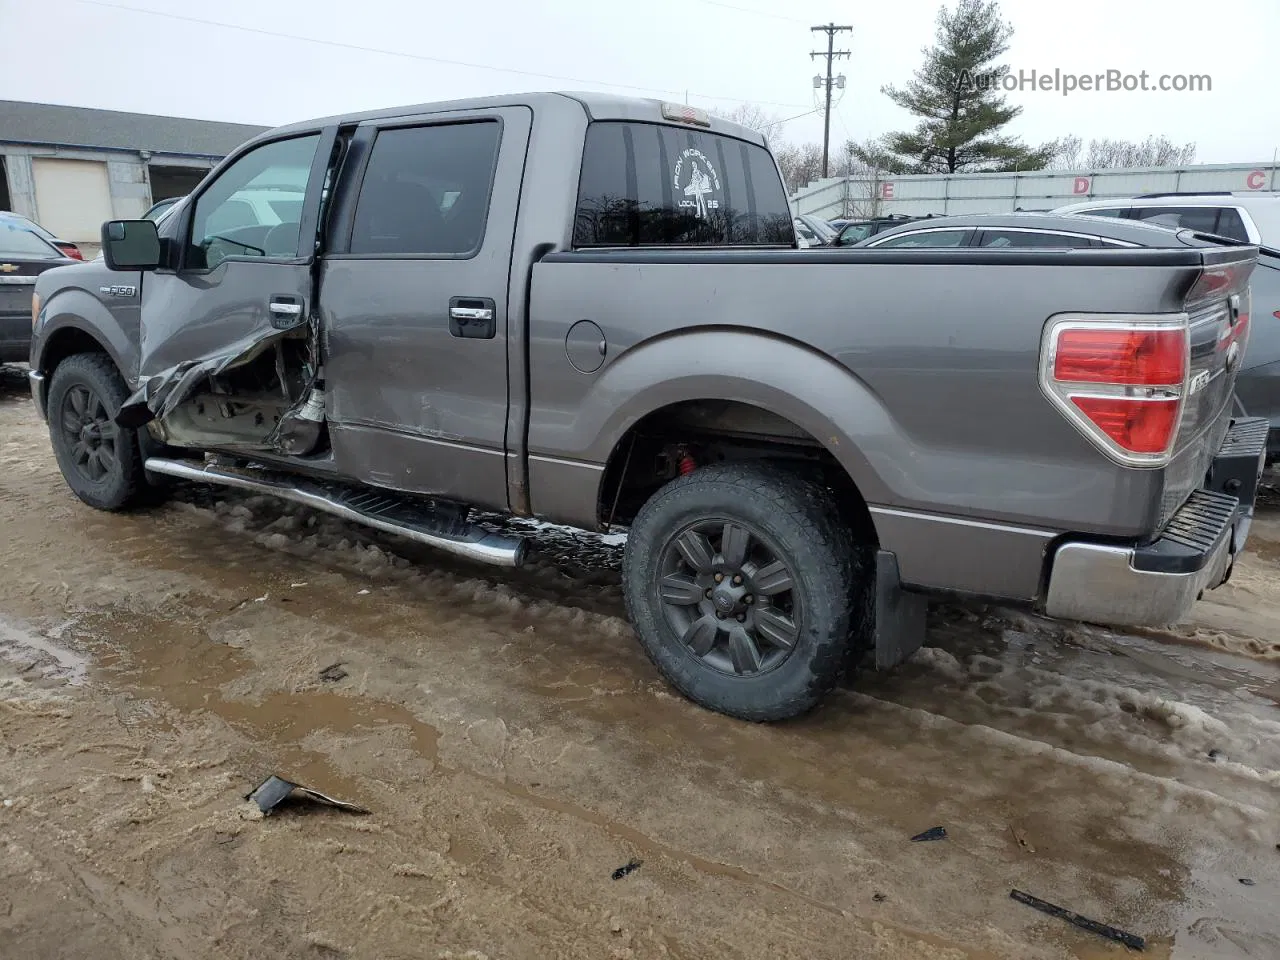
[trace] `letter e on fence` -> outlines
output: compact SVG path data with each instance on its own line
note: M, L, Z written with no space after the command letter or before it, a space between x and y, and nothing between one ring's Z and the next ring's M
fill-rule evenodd
M881 189L880 193L881 199L893 199L894 195L894 183L890 181L886 181L881 184Z
M1250 190L1261 190L1265 186L1266 176L1264 170L1253 170L1246 177L1246 187Z
M1075 177L1073 184L1073 194L1078 195L1088 194L1091 186L1091 178L1087 177Z

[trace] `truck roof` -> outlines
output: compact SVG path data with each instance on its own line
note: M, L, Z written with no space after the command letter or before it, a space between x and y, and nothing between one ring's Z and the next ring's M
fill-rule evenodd
M302 133L337 124L349 124L452 111L479 110L513 106L527 106L538 112L565 110L583 110L591 120L625 120L669 124L674 122L663 116L663 100L590 92L567 92L531 92L425 103L341 114L288 124L265 131L249 142L276 137L283 133ZM736 123L712 115L710 127L691 127L731 136L763 146L766 140L760 133Z

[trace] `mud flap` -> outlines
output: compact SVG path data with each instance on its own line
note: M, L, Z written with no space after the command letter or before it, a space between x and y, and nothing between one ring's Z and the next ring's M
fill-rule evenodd
M877 670L888 670L902 663L923 645L926 631L927 600L923 596L907 592L902 587L895 553L879 549L876 556L875 665Z

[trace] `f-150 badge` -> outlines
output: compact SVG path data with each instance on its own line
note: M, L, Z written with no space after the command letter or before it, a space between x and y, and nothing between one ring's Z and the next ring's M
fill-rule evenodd
M721 191L721 183L715 168L705 154L696 149L689 148L684 150L675 165L673 173L673 184L678 196L685 198L677 200L677 206L683 210L691 210L698 218L705 219L709 211L719 209L720 201L714 197Z
M132 297L136 295L136 287L131 285L113 285L109 286L101 286L99 289L101 294L108 296L121 297Z

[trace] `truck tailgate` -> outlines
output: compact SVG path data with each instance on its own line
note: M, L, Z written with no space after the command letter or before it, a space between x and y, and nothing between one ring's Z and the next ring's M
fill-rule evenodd
M1157 524L1161 529L1194 491L1201 486L1230 426L1235 383L1248 337L1249 319L1249 278L1254 267L1253 248L1248 248L1249 259L1241 259L1241 248L1206 252L1206 268L1188 292L1189 348L1188 379L1180 419L1176 453L1166 472L1166 482Z

